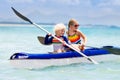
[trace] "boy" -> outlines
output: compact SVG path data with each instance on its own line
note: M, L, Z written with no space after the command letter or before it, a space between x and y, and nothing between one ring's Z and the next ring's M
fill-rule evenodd
M53 43L54 54L55 53L65 52L65 49L66 45L65 47L64 42L68 43L68 41L67 37L64 36L65 31L66 27L64 24L60 23L58 24L56 24L54 28L55 36L63 41L62 43L58 40L55 38L50 35L52 34L47 34L45 38L45 44L48 44Z

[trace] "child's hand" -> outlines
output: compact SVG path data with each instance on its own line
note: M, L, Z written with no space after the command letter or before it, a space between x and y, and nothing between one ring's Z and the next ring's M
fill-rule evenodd
M46 34L49 36L52 36L52 34L50 33Z
M62 43L65 47L66 43L64 40Z
M80 49L82 52L85 48L84 49L85 45L83 44L80 45Z

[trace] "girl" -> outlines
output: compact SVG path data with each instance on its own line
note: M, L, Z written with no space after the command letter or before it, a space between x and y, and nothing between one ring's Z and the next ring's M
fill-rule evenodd
M87 40L86 36L80 31L78 29L79 25L80 26L76 20L75 19L71 19L68 24L68 31L67 32L68 36L68 40L73 44L73 47L77 47L76 48L83 51ZM81 41L82 39L82 43Z

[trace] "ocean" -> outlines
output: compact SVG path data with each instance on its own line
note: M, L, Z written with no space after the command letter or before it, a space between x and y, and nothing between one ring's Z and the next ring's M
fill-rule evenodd
M28 25L20 26L4 26L4 25L0 27L0 80L119 80L120 78L120 59L105 62L101 62L97 65L84 63L67 65L63 66L52 66L41 69L17 69L12 66L9 62L9 59L11 55L17 52L30 52L43 53L51 52L52 50L52 46L48 46L40 44L38 40L37 41L37 36L45 36L46 34L45 32L39 29L34 26L26 26ZM106 26L100 25L102 26L93 25L95 26L92 25L88 26L82 26L79 28L87 37L87 46L95 47L110 46L120 47L120 27L114 26ZM53 25L40 25L44 28L50 32L53 33Z

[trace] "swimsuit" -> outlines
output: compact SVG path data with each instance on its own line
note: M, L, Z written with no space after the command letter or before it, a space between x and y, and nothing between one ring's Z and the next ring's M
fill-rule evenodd
M53 45L54 52L55 51L57 51L59 49L63 50L67 47L60 42L60 41L53 37L48 35L46 35L45 40L45 44L49 44L52 43ZM64 36L59 36L61 37L57 37L59 38L63 41L65 41L68 45L68 39Z
M69 39L71 43L78 44L79 43L80 45L81 39L80 41L80 36L76 34L75 34L71 36L69 34L68 39L68 41Z
M64 50L64 47L62 43L58 40L54 38L52 39L53 47L54 51L57 51L59 49ZM64 41L62 37L60 38L63 42Z

